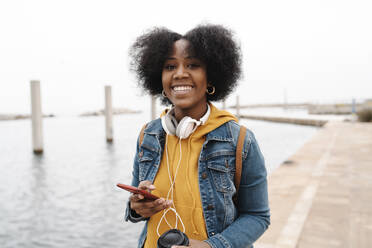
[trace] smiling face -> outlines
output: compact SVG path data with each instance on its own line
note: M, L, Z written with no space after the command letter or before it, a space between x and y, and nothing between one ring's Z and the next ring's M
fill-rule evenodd
M163 88L168 99L172 102L175 107L175 115L177 120L181 119L185 116L189 116L195 119L199 119L203 116L207 109L206 105L207 101L206 91L207 85L207 76L206 67L204 63L190 54L188 50L190 44L186 39L182 39L175 42L172 50L165 62L162 72L162 82Z

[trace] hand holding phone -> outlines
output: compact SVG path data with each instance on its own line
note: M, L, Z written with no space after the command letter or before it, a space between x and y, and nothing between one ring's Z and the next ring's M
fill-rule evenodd
M154 200L159 199L159 197L154 195L149 192L145 190L142 190L136 187L124 184L118 183L117 186L123 189L135 194L139 194L143 195L146 200Z

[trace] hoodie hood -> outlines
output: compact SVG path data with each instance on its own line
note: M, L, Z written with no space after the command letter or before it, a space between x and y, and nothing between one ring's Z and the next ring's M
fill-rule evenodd
M221 126L222 125L232 120L238 122L238 119L232 114L226 111L222 110L220 110L213 105L213 104L209 103L209 105L211 109L209 117L207 121L202 125L198 127L192 137L198 138L205 135Z

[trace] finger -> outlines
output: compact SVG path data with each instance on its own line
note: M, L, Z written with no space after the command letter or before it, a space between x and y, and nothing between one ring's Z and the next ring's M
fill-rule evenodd
M144 199L144 196L140 194L131 194L129 199L131 202L135 202L140 201Z
M154 203L150 202L140 201L131 201L130 204L131 209L132 209L137 212L137 213L141 215L150 213L152 208L154 208Z
M155 189L155 186L153 185L152 184L150 181L146 180L147 181L141 181L138 186L138 188L144 190L148 190L150 191Z
M171 201L168 201L163 198L160 198L154 201L143 201L133 202L133 207L142 211L143 212L147 213L153 212L157 212L163 209L170 207L172 203Z
M205 241L201 241L192 239L189 239L190 243L189 244L190 247L194 247L207 248L211 248L211 246L207 243Z
M153 202L149 202L145 204L149 208L144 208L145 211L148 211L149 214L154 214L162 210L170 207L171 206L171 202L166 200L162 198L161 199L157 199L157 200Z
M148 189L146 188L152 184L150 181L146 180L145 181L141 181L138 186L138 188L143 189Z
M170 201L168 201L162 198L149 202L134 202L131 204L131 208L137 212L139 214L144 217L149 217L164 209L165 209L171 206L172 202Z

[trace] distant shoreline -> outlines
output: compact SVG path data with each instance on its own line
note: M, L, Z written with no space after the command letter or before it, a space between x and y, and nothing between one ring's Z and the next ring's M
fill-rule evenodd
M22 120L31 118L30 114L0 114L0 121L1 121ZM124 108L120 108L116 109L113 109L113 115L131 114L135 114L142 113L142 111L138 110L132 110ZM97 111L85 112L77 116L81 117L100 116L104 115L104 110L99 110ZM45 114L44 113L43 118L52 118L57 116L54 114Z
M137 110L133 110L125 108L115 108L112 110L112 114L114 115L129 114L135 114L140 113L143 111ZM84 117L95 116L99 116L104 115L104 110L100 110L96 111L86 112L79 115L79 116Z
M30 119L30 115L28 114L0 114L0 121L17 120ZM45 114L44 116L43 114L43 118L52 118L56 116L53 114Z

